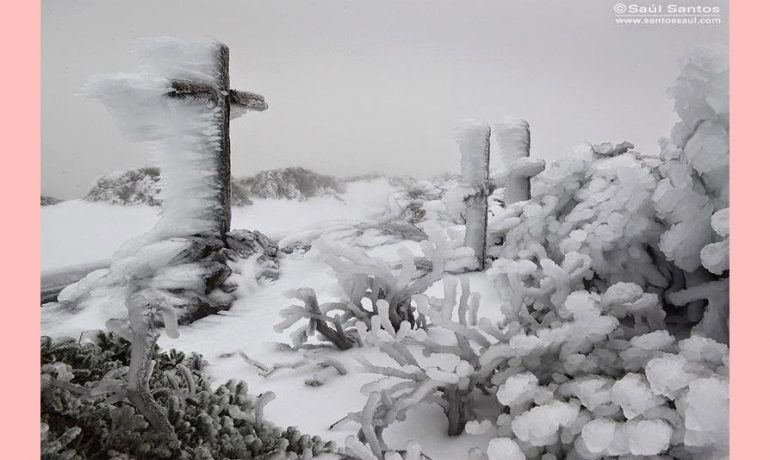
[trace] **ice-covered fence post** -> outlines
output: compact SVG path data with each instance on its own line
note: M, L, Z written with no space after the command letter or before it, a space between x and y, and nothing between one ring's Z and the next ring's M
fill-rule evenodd
M474 250L478 263L478 268L483 269L486 256L486 241L488 210L487 198L490 192L489 175L490 135L491 130L488 124L475 120L467 119L461 121L456 129L455 134L461 155L461 169L464 185L468 190L465 215L466 225L464 244Z
M505 188L505 205L521 201L525 201L531 199L530 182L531 178L544 170L545 166L544 160L530 159L530 128L528 122L524 120L506 119L494 125L495 137L506 169Z

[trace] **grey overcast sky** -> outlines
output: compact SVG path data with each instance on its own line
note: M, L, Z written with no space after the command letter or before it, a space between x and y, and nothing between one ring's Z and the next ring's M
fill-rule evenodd
M665 91L677 76L679 60L691 47L727 45L727 0L680 0L681 5L719 6L722 25L616 25L613 0L292 0L42 0L42 193L64 198L82 197L94 179L105 173L149 164L145 146L123 142L105 108L98 101L75 96L90 73L134 72L138 62L128 49L138 37L169 36L192 40L220 39L231 47L231 86L264 94L270 110L236 119L231 126L234 175L239 176L278 167L301 166L327 174L346 175L376 172L422 176L459 169L459 158L451 129L460 118L472 117L492 122L508 115L528 119L533 129L532 155L549 159L569 152L570 147L581 142L630 141L643 151L657 153L657 139L667 135L676 119Z

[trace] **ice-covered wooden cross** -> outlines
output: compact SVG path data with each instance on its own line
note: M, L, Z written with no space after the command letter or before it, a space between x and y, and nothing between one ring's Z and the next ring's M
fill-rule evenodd
M91 77L86 87L86 93L103 101L116 121L124 138L130 141L149 142L155 161L161 169L161 199L164 207L161 219L151 233L152 238L190 235L207 232L223 234L229 230L231 218L230 198L231 192L230 141L229 136L230 120L250 110L263 111L268 107L261 95L231 89L229 78L229 48L221 43L191 43L169 38L141 39L134 48L140 59L140 73Z

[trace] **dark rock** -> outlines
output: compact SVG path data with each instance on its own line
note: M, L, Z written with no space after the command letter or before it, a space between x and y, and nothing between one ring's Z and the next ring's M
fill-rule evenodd
M232 270L227 265L217 262L211 261L204 264L204 277L206 289L205 293L208 294L216 288L222 285L232 272Z
M40 204L41 206L45 206L54 205L62 202L63 201L54 197L50 196L41 195L40 200Z
M239 229L233 230L227 233L226 238L227 247L235 251L239 257L245 258L260 252L270 258L275 258L278 253L278 245L265 235L260 232Z
M281 247L281 252L288 254L301 254L305 253L311 249L312 245L307 242L298 241L298 242L293 243L282 248Z
M397 220L391 220L382 224L379 228L383 234L396 236L405 240L422 241L428 239L427 234L418 227L409 221Z
M186 238L190 243L188 247L169 262L169 265L173 265L198 261L223 248L224 244L221 239L213 235L200 235Z
M227 293L231 293L238 289L238 285L235 283L230 283L226 282L222 284L219 287L222 291Z

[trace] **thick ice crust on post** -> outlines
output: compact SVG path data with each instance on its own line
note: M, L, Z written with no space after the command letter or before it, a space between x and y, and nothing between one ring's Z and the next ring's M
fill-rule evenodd
M86 88L86 93L101 100L113 116L124 138L137 142L148 142L154 162L161 170L161 185L160 198L163 204L162 217L144 243L172 236L185 236L211 231L218 231L218 221L223 209L219 196L221 187L217 171L221 140L220 126L221 109L194 100L174 99L162 97L170 89L165 79L134 75L122 75L92 78Z
M466 224L466 230L464 244L472 249L477 256L479 269L483 269L486 256L486 242L489 183L490 128L488 124L470 119L465 119L460 122L456 128L455 135L461 154L461 167L464 184L472 191L466 200L467 205L465 214Z
M455 130L455 138L461 153L461 170L464 180L468 183L476 183L488 180L489 160L489 144L490 128L488 124L474 119L463 119L458 124Z
M170 136L165 123L166 115L166 108L162 96L171 90L170 83L167 79L158 76L139 74L116 74L114 75L94 75L87 80L82 90L83 95L100 100L114 119L121 135L126 141L133 142L152 141Z
M525 201L531 198L530 178L538 174L544 170L546 163L542 160L529 160L531 139L528 121L506 118L502 122L495 124L494 129L497 144L506 169L505 192L505 199L506 205L521 201Z
M526 120L519 120L511 118L506 118L494 125L495 138L504 164L508 171L514 170L516 161L520 158L529 156L530 148L530 127Z
M219 43L187 43L169 38L141 39L134 48L141 61L142 73L91 77L84 88L84 93L103 102L113 116L124 138L134 142L148 142L155 163L161 170L161 198L163 210L161 219L151 232L125 248L136 247L173 236L187 236L209 232L226 233L230 224L229 114L228 106L229 76L227 70L228 48Z
M167 121L168 129L172 130L173 134L152 144L151 150L161 171L161 188L160 197L163 204L161 219L154 229L158 237L185 236L220 230L220 223L223 205L221 201L222 184L219 175L219 155L222 141L220 129L221 109L201 104L193 100L169 100L170 115Z
M211 84L217 84L219 76L219 72L217 60L217 54L222 44L209 42L187 42L169 37L157 37L153 38L144 38L137 41L133 48L140 61L141 68L144 73L158 75L171 79L187 80Z
M528 184L530 178L544 171L545 167L545 160L527 157L523 157L516 160L512 171L515 176L527 179Z

